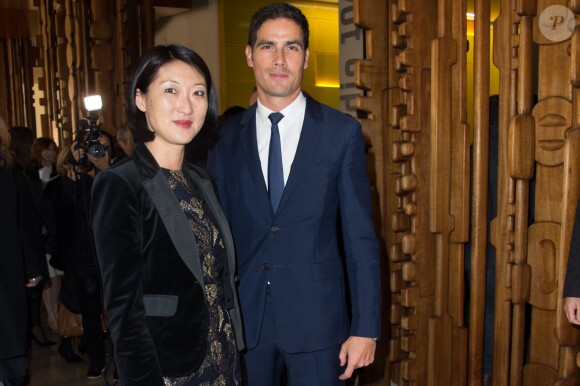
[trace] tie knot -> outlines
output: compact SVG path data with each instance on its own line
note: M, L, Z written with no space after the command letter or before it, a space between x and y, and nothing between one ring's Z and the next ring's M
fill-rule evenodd
M284 115L278 112L274 112L269 115L269 118L272 124L273 125L277 125L279 122L284 116Z

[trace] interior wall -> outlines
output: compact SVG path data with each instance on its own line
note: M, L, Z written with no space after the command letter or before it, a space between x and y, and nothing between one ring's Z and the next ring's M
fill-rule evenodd
M194 9L185 11L158 19L155 24L155 45L176 43L183 45L193 50L201 56L209 67L219 101L221 101L220 92L221 77L219 51L219 40L218 5L218 1L207 1L203 2L196 2Z

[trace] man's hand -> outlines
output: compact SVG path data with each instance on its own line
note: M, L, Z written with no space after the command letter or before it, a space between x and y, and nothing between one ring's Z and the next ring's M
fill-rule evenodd
M341 366L348 365L344 372L339 377L340 380L345 380L351 377L355 369L367 366L374 362L374 356L376 348L376 341L371 338L351 336L343 343L339 354L340 364Z
M565 312L569 322L573 324L580 325L580 298L576 297L567 297L565 299L564 306Z

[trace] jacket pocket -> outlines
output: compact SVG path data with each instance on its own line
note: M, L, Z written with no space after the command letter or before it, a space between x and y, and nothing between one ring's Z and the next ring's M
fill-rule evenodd
M164 294L148 295L147 294L143 296L143 300L146 316L155 316L168 317L173 316L176 314L178 302L178 296L174 295L162 295Z

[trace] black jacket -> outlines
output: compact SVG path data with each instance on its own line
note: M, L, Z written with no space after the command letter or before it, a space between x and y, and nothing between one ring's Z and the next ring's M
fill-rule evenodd
M28 280L43 274L46 261L43 250L40 230L41 225L29 187L24 176L16 167L8 169L0 169L0 309L2 313L0 320L0 360L26 355L27 345L27 294L25 285Z
M195 371L203 359L206 347L209 318L203 284L203 276L195 239L185 215L159 166L145 145L140 144L131 156L96 176L92 194L92 219L98 259L103 281L105 303L115 350L120 382L124 385L163 385L162 376L185 376ZM235 288L235 261L233 241L226 219L220 207L211 182L203 177L205 173L192 165L184 163L183 172L197 185L217 222L224 239L227 256L224 291L239 349L243 349L240 313Z

